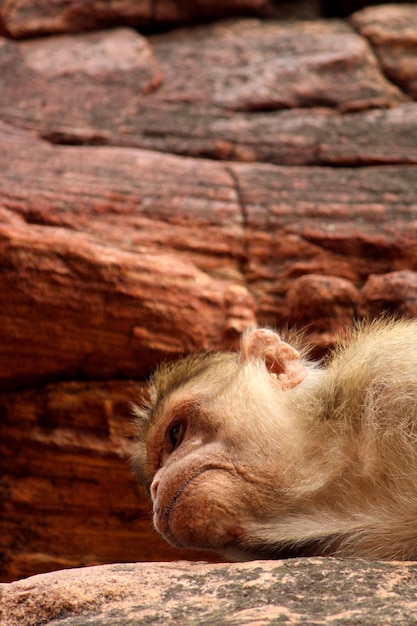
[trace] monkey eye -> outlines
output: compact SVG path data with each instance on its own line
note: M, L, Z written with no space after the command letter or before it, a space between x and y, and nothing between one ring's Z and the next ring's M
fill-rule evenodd
M178 447L181 442L183 438L184 432L184 425L179 422L175 422L168 430L168 437L173 450Z

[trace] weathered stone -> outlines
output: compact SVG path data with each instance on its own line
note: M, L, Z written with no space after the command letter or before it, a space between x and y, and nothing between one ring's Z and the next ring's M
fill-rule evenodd
M245 288L231 281L214 279L200 271L191 263L169 254L134 254L89 241L87 237L66 229L16 226L0 226L0 292L9 294L0 311L0 388L4 390L37 385L50 379L141 377L166 354L176 355L201 348L214 349L238 341L238 331L254 321L253 301ZM236 296L239 304L244 300L244 304L238 311L232 307Z
M219 164L127 150L51 147L22 133L4 133L0 140L0 160L3 173L0 183L1 211L0 237L1 291L9 294L0 311L0 388L7 389L38 384L49 379L135 377L143 376L166 354L173 356L200 348L211 349L237 345L239 331L255 321L255 303L243 284L240 267L243 245L242 217L231 175Z
M113 123L116 127L120 115L142 96L150 93L161 83L162 77L159 67L146 40L129 28L120 29L70 36L61 35L40 40L26 41L18 43L0 38L0 83L2 104L0 114L2 118L22 123L26 126L47 126L54 120L61 119L61 125L75 125L81 143L85 138L86 133L91 142L97 141L103 131L103 114L113 116Z
M0 467L2 479L0 486L0 567L2 580L9 580L39 572L62 568L116 561L149 560L186 557L201 558L202 553L187 553L168 547L151 528L151 505L139 488L130 466L131 441L134 434L131 402L141 402L145 385L126 380L118 381L50 384L38 389L17 393L2 394L0 398ZM0 619L2 626L7 624Z
M139 35L128 29L70 37L66 36L17 43L6 40L0 41L0 115L3 120L35 129L45 137L57 142L129 145L226 159L288 161L316 162L333 160L326 155L343 151L344 135L351 138L346 147L348 164L354 135L361 132L364 154L356 157L359 162L366 162L373 145L381 160L383 141L391 127L398 128L388 141L393 153L412 160L415 149L413 144L409 158L404 155L410 144L409 131L415 129L415 115L387 116L387 128L381 136L385 120L378 116L344 120L325 111L312 116L300 111L287 115L278 112L271 118L260 112L293 107L329 106L344 111L358 111L397 104L405 99L401 92L384 79L367 44L342 22L297 22L291 25L246 20L177 31L149 38L148 43ZM278 138L275 147L270 147L272 137ZM241 111L258 111L257 117ZM365 139L374 136L368 149ZM110 76L112 89L108 89Z
M291 109L267 112L228 112L204 105L170 104L160 103L154 108L140 106L135 117L125 121L123 132L116 128L108 129L105 133L91 128L85 130L84 139L93 142L99 135L103 143L110 145L126 145L198 157L247 162L266 162L288 165L318 165L355 166L381 164L417 163L417 103L406 103L391 109L373 109L369 111L343 114L329 108ZM58 127L55 123L42 131L43 136L55 142L81 143L80 128L74 128L73 133L61 123Z
M158 253L174 251L188 264L190 260L189 252L194 252L198 267L210 268L218 275L233 278L241 276L235 259L244 253L242 239L243 219L233 177L224 165L209 161L186 159L146 151L110 148L50 146L47 142L38 141L29 133L17 132L12 128L0 124L0 164L2 171L0 182L0 194L4 221L20 222L46 229L59 228L69 237L72 231L89 234L88 241L99 240L110 246L137 253L149 252Z
M349 281L357 288L361 287L369 274L378 274L401 270L415 270L417 266L417 224L416 220L417 202L415 193L416 167L380 167L348 168L284 167L254 164L250 165L234 164L229 167L235 174L241 203L246 214L247 258L245 273L247 283L258 304L258 318L261 322L279 326L292 320L286 295L296 279L306 274L314 274L338 277Z
M371 274L368 278L361 292L362 301L361 312L366 315L373 317L386 313L390 313L407 317L417 317L417 272L404 270L380 275Z
M393 105L404 99L401 93L382 77L372 53L362 38L358 37L345 23L336 21L330 22L322 21L287 23L241 20L179 31L150 38L155 56L159 62L164 75L171 79L163 82L157 98L167 102L187 102L211 104L230 110L262 111L303 106L326 105L345 111L367 109L371 107Z
M292 282L287 293L287 301L290 319L301 328L306 328L308 333L306 337L309 342L320 348L327 348L334 343L334 338L342 333L346 327L350 325L357 311L359 300L359 292L350 281L334 276L307 274Z
M2 133L0 150L2 213L0 254L4 268L0 280L3 291L11 294L2 307L0 381L3 389L47 381L50 376L66 379L76 376L93 378L140 377L168 353L172 356L200 348L215 349L236 345L238 333L257 318L261 323L286 324L293 316L285 296L295 279L305 274L337 276L360 288L369 273L384 273L417 267L414 183L416 167L378 167L353 169L309 168L224 164L124 149L50 146L23 133Z
M283 561L253 561L245 564L163 563L118 564L45 574L9 584L0 585L0 598L5 626L74 626L92 624L104 626L116 624L186 623L191 626L201 624L265 625L271 623L339 626L357 624L368 626L413 624L416 607L417 565L413 563L391 563L328 559L296 559Z
M374 48L382 68L388 78L402 89L414 99L417 99L417 6L411 3L406 5L391 4L365 8L351 16L351 22L361 35L368 39Z
M189 2L182 0L92 0L88 2L51 0L4 0L0 5L0 31L16 38L56 33L76 32L123 24L149 29L161 25L181 23L194 20L225 17L242 13L264 15L275 13L272 0L194 0ZM318 15L318 5L313 3L314 11L305 7L305 0L294 0L292 9L293 15ZM287 10L287 15L292 12Z

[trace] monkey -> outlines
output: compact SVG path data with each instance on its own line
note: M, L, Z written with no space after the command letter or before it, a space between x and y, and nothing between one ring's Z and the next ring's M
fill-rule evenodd
M307 556L357 557L386 560L417 560L417 320L384 319L357 325L338 339L332 352L320 362L313 362L298 337L290 339L268 328L253 328L243 333L239 352L195 353L161 365L151 380L149 402L136 408L137 433L133 455L134 469L153 502L153 521L156 529L172 546L213 550L228 560L274 559Z

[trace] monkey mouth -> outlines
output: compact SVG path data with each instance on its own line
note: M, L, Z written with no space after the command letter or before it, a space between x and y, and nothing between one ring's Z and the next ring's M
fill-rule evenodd
M182 541L176 532L172 529L172 513L178 501L186 489L197 479L202 475L209 471L226 472L232 473L233 472L232 468L219 466L220 465L210 465L201 468L189 477L178 489L171 498L168 504L164 509L155 511L154 522L157 529L168 541L177 547L185 548L189 548L190 545ZM194 545L190 547L204 547L200 546Z

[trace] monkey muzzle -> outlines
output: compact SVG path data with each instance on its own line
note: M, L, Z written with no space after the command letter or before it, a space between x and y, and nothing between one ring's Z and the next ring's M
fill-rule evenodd
M166 488L162 481L159 483L154 504L154 525L158 532L172 545L185 548L218 549L223 549L240 542L245 533L238 513L242 508L235 494L242 489L236 489L239 479L227 469L215 467L207 467L201 469L195 474L186 480L173 494L169 494L169 486Z

